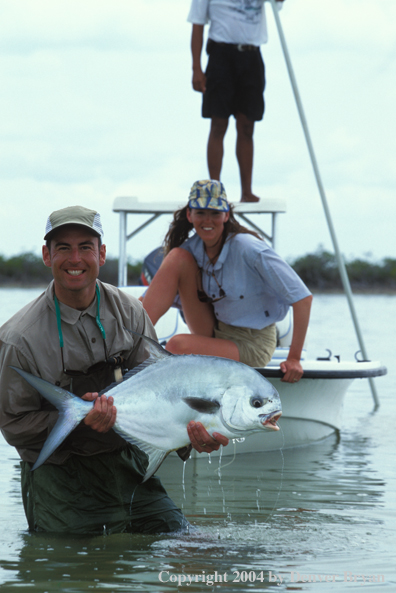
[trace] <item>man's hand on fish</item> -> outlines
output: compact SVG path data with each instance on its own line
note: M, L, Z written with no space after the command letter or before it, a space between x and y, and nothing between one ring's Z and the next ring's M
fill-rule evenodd
M303 374L303 369L298 359L288 359L280 364L280 368L284 375L280 381L294 383L299 381Z
M116 419L116 408L113 404L115 400L110 395L107 399L106 395L98 396L98 393L94 392L87 392L82 398L82 399L95 402L93 408L87 415L84 420L84 423L89 426L94 430L101 433L106 433L114 426Z
M229 442L228 438L216 432L211 436L200 422L191 421L187 426L187 431L192 445L194 449L201 453L203 452L210 453L219 449L221 445L226 446Z

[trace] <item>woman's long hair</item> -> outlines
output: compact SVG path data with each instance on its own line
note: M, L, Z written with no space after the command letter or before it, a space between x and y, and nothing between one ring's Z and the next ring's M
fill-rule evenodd
M173 248L178 247L188 238L190 232L193 228L193 224L188 221L187 214L188 206L186 206L174 212L174 216L164 240L163 249L164 255L167 255ZM261 240L263 239L259 234L241 225L235 218L233 206L230 203L229 219L224 225L222 241L220 251L223 246L227 238L231 234L241 233L250 234Z

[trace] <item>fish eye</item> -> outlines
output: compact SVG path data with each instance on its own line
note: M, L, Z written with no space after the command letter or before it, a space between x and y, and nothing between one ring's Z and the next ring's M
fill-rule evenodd
M258 396L253 396L252 398L251 396L250 402L251 406L255 408L259 408L263 406L265 402L262 397Z

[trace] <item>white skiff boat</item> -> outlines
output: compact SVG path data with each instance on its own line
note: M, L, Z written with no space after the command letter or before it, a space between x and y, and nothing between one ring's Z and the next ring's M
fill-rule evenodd
M223 449L222 455L231 455L235 453L247 453L306 445L323 439L340 430L342 409L345 395L352 382L357 379L371 378L386 374L386 369L380 362L370 361L359 361L342 362L330 359L307 358L307 352L303 351L301 363L305 373L297 384L281 383L282 374L279 365L287 356L292 334L292 313L278 324L278 346L270 363L264 368L257 368L257 371L267 378L279 392L282 404L282 416L279 422L281 431L257 433L245 439L236 440L236 447L229 446ZM114 199L113 211L120 213L119 287L137 297L144 292L146 286L127 286L127 242L159 217L163 215L171 216L175 210L185 205L173 202L143 203L134 198L123 197ZM258 232L276 249L278 215L286 210L286 203L282 200L263 200L258 203L234 203L235 214L242 219L242 223ZM177 333L188 333L188 329L178 309L173 308L156 323L156 329L159 341L163 344ZM128 234L127 228L128 215L143 215L147 218ZM162 237L156 237L154 248L161 242ZM267 219L268 231L264 231L264 218Z

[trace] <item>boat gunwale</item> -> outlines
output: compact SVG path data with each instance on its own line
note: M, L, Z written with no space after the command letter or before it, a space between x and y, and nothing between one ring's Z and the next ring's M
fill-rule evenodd
M318 370L304 370L304 374L300 380L319 379L347 379L366 378L387 375L387 367L383 366L366 369ZM266 378L282 378L284 374L282 372L279 368L264 368L254 367L260 374Z

